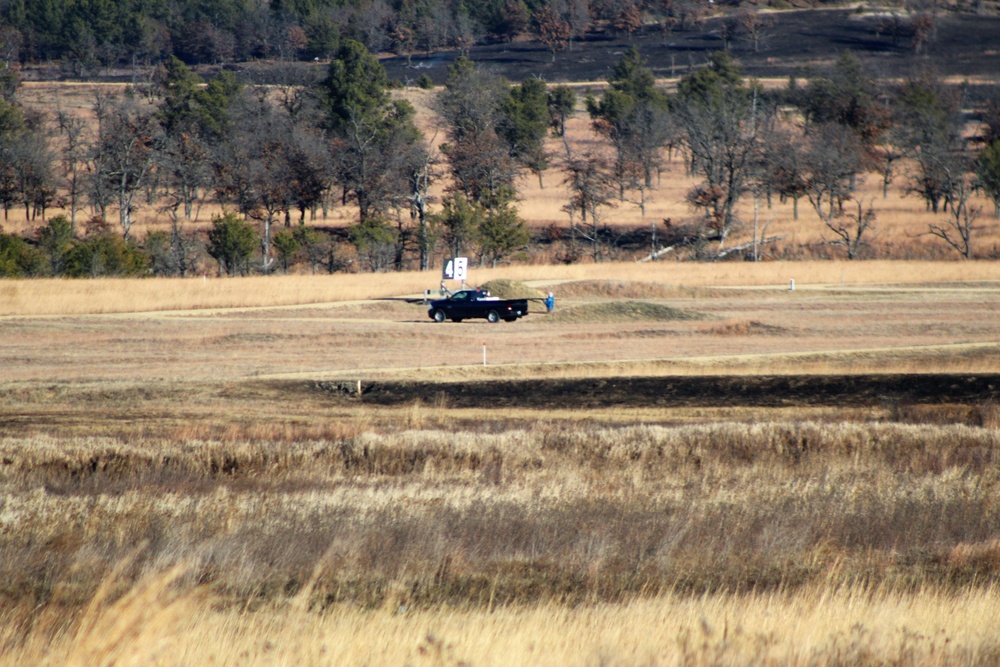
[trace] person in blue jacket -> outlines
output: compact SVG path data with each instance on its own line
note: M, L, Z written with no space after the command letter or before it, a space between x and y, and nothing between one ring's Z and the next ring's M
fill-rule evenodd
M547 296L544 301L544 303L548 312L552 312L554 309L554 305L555 301L554 296L552 292L548 292Z

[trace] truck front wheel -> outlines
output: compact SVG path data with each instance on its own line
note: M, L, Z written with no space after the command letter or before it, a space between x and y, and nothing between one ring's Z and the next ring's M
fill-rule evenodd
M496 323L500 321L500 317L498 312L494 310L490 310L487 314L487 318L488 322L492 323Z
M446 318L444 311L440 309L436 309L432 314L432 317L435 322L440 323L444 322Z

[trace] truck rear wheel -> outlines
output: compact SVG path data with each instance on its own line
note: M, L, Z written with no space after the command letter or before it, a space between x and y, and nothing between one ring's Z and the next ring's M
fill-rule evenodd
M490 310L487 314L486 320L491 323L496 323L500 321L499 313L495 310Z
M446 318L444 311L436 308L432 314L432 317L435 322L440 323L444 322Z

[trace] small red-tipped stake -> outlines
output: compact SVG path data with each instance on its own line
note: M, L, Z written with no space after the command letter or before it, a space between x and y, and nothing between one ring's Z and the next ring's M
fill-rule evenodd
M487 355L486 342L483 342L482 347L483 345L483 365L486 366L487 364Z

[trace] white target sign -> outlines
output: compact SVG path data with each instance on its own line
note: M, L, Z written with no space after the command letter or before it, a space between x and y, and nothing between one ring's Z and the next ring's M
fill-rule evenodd
M463 282L467 279L468 261L467 257L454 257L446 260L443 269L443 278L447 280L454 280Z

